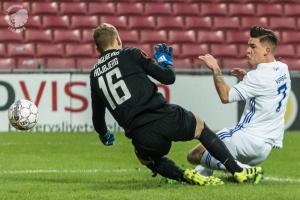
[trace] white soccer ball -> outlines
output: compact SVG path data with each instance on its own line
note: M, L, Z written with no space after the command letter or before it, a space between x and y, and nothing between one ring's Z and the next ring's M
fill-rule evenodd
M21 99L12 104L8 111L8 117L10 124L14 127L19 130L28 130L34 127L36 124L38 120L38 110L36 106L33 102L23 99Z

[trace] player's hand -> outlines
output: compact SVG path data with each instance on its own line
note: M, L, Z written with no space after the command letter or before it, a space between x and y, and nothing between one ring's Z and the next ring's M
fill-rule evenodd
M101 141L104 145L109 146L113 145L113 144L115 140L113 133L111 133L108 129L105 134L99 134L99 137Z
M242 81L247 72L246 71L246 70L239 68L233 68L230 72L231 75L236 77L236 79L237 77L239 81Z
M166 44L162 43L155 45L155 51L154 56L153 54L155 60L156 60L159 65L164 67L168 65L173 65L173 49L172 47L168 47Z
M206 67L213 71L216 70L220 69L219 68L218 62L217 61L213 56L209 54L206 54L198 57L206 66Z

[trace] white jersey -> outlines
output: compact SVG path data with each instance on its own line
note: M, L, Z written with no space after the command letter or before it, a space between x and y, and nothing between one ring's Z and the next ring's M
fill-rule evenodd
M241 118L238 124L230 130L231 134L240 130L242 132L262 139L274 147L281 148L284 134L284 116L286 108L288 96L289 96L291 85L290 77L287 64L277 61L258 64L256 69L248 72L242 81L232 87L229 93L229 102L233 102L242 100L246 100L246 104Z

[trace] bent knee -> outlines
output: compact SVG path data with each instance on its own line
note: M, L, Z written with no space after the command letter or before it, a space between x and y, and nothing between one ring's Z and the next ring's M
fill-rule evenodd
M199 164L200 163L202 154L194 150L191 150L187 155L187 161L192 164L195 165Z

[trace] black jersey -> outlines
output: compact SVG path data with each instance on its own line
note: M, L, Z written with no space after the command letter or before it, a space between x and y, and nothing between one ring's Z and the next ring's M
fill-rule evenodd
M175 73L172 66L162 67L155 63L153 59L149 58L145 53L138 49L134 48L126 48L122 49L114 49L105 51L101 56L95 65L90 74L91 93L93 120L93 124L96 131L100 134L104 133L107 129L105 119L105 108L107 108L111 113L120 126L124 128L127 133L133 129L163 117L167 111L167 103L163 95L159 93L156 84L149 79L148 75L160 82L164 84L172 84L175 80Z

